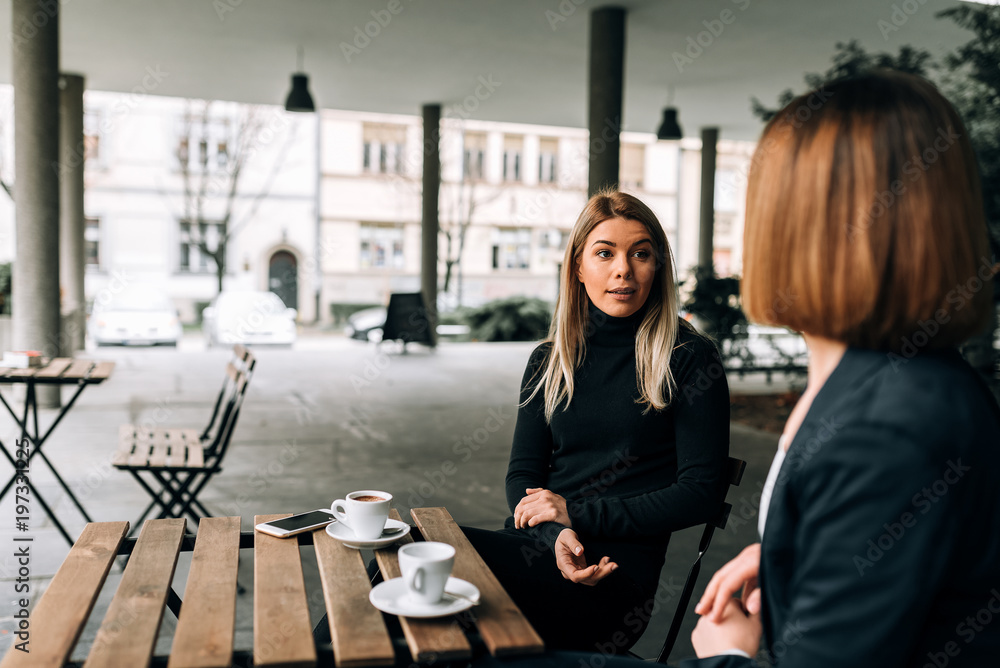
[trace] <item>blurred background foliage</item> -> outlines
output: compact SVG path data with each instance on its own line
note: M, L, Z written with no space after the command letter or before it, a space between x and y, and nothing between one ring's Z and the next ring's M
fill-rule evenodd
M928 51L907 45L900 46L897 52L868 52L856 41L837 43L831 66L824 73L804 73L805 89L797 93L790 88L782 92L773 107L754 97L751 101L752 112L765 123L798 94L820 87L838 78L855 75L877 68L888 68L919 75L931 80L954 105L963 119L980 168L985 210L994 265L1000 252L1000 6L981 5L956 7L937 13L939 19L952 21L971 33L970 41L937 61ZM684 307L704 322L704 328L720 342L737 335L747 324L739 308L739 277L721 278L703 269L695 269L693 278L694 285ZM1000 352L996 348L997 315L994 311L992 321L986 330L963 346L963 351L970 363L988 373L996 369ZM994 277L994 298L1000 303L1000 273Z
M460 315L471 328L470 336L473 340L484 341L532 341L544 338L548 332L552 316L552 309L549 303L538 298L523 296L516 296L508 298L491 301L478 308L466 309Z

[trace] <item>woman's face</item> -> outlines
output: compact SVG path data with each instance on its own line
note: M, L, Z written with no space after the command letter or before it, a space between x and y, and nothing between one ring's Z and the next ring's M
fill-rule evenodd
M583 284L592 303L603 312L614 317L626 317L638 311L644 304L651 290L656 270L656 261L653 241L645 226L638 221L619 218L611 218L597 225L586 238L577 268L578 279Z

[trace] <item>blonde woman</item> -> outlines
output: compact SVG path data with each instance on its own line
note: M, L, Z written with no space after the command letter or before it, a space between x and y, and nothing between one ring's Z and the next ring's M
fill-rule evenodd
M469 537L551 648L622 653L634 644L648 623L670 533L706 521L717 512L727 487L724 479L729 443L729 392L715 346L679 318L671 255L662 226L649 208L631 194L603 191L590 199L573 228L562 268L561 289L549 337L531 353L524 376L505 488L512 515L501 532L466 529Z

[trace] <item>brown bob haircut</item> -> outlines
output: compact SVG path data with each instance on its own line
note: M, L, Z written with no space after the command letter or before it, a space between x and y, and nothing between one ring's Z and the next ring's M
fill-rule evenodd
M748 318L761 323L778 325L863 348L893 351L954 346L982 329L992 306L992 261L989 256L980 184L974 155L963 124L953 107L928 80L884 69L854 77L842 79L793 100L767 124L754 155L749 174L744 246L743 302Z

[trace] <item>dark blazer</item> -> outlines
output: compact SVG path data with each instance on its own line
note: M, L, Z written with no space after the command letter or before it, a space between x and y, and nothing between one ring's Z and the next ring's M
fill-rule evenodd
M764 637L761 652L775 666L792 668L929 666L953 668L1000 665L1000 409L984 384L953 349L909 357L850 348L819 392L789 448L771 497L762 545L760 584L762 589ZM726 656L681 662L687 668L744 668L754 664L746 658Z

